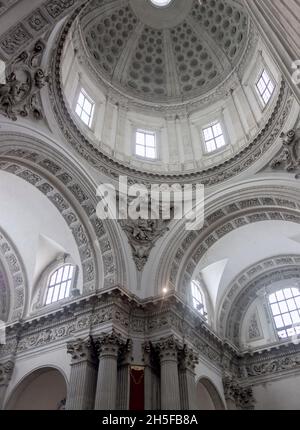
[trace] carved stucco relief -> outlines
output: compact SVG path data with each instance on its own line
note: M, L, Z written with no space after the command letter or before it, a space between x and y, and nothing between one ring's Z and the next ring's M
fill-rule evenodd
M0 298L1 302L0 311L0 319L11 322L21 319L24 314L26 305L27 289L27 278L23 263L17 250L11 240L1 228L0 231L0 271L3 270L3 273L0 274Z
M86 294L100 288L100 286L107 287L115 285L120 281L125 282L126 276L124 269L117 270L117 264L115 254L115 250L104 222L99 219L96 214L96 195L91 196L83 184L78 183L76 178L59 163L55 162L40 154L22 149L7 149L1 151L0 158L0 168L18 176L30 183L43 193L54 205L62 215L71 230L79 250L82 265L84 286L83 290ZM89 221L91 228L95 235L96 240L93 241L84 224L81 217L72 201L73 197L83 210ZM95 245L99 248L102 258L104 274L97 273L97 267L95 249ZM56 185L57 181L66 192L63 195ZM53 176L53 181L49 181L49 174ZM102 275L104 279L103 285L102 285L101 280ZM47 173L47 178L43 172L44 169ZM122 265L122 256L119 259ZM116 250L119 255L121 250ZM33 162L35 168L31 167ZM19 138L15 136L16 140Z

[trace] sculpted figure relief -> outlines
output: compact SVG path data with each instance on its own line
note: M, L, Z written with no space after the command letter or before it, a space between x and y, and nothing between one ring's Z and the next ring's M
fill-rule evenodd
M299 141L300 143L299 129L295 130L290 130L289 132L281 134L282 144L282 150L279 156L274 159L271 163L271 167L274 168L281 166L283 166L285 170L289 171L293 171L300 166L300 158Z

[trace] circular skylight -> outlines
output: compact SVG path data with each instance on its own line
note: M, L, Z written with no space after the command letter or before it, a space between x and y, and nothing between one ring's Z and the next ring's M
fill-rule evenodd
M171 2L173 0L150 0L153 5L157 7L164 7L168 6Z

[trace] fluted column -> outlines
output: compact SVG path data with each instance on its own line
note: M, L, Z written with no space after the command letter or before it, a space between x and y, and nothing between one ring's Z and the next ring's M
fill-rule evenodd
M73 410L88 410L94 408L95 393L97 376L97 358L92 339L90 337L84 340L80 339L67 343L67 352L72 355L71 371L69 387L66 405L66 409Z
M117 374L117 398L116 409L121 410L129 410L130 384L130 365L131 361L132 341L128 340L124 347L121 347L119 353L119 364Z
M193 350L189 349L186 346L180 354L179 359L179 384L180 390L181 410L193 410L197 409L197 396L196 389L195 370L195 366L198 362L198 357Z
M114 332L98 338L97 342L97 346L99 357L98 379L97 383L95 405L95 410L116 410L117 390L117 380L118 358L119 348L124 345L124 343L119 335Z
M6 393L7 388L11 379L14 367L14 362L10 360L7 361L3 363L0 363L0 410L2 410L4 406L4 401Z
M159 350L161 371L161 410L180 410L179 376L178 371L178 356L179 346L174 336L169 337L169 338L158 343L157 346Z

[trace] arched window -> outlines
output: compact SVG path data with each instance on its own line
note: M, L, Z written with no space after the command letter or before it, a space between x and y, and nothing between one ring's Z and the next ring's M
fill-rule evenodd
M207 310L204 296L200 283L197 281L193 280L191 284L191 289L193 306L207 321Z
M58 268L55 272L50 275L48 282L46 300L46 305L50 304L69 297L71 288L72 287L72 283L74 279L74 272L75 274L74 266L70 264L66 264Z
M283 339L294 336L300 334L300 288L286 288L269 295L269 302L275 325L279 338Z

